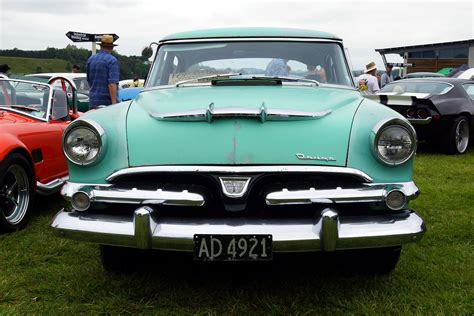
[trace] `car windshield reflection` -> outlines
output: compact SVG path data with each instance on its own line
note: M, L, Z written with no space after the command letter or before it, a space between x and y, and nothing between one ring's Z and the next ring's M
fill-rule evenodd
M39 83L13 80L0 79L0 107L4 109L10 109L43 119L46 119L50 94L50 88L48 85Z

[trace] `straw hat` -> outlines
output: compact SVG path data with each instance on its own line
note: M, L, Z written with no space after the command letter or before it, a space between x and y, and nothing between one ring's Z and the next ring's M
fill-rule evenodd
M374 62L370 62L370 63L366 65L366 68L365 73L367 73L373 70L377 69L377 67L375 63Z
M113 43L114 40L112 35L104 34L101 38L101 42L97 44L99 44L103 47L111 47L118 46L118 45Z

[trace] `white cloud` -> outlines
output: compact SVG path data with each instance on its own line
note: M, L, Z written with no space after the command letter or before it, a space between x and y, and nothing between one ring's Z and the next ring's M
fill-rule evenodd
M117 49L123 55L139 55L143 47L170 33L201 28L244 26L274 26L316 29L337 34L344 39L345 44L349 49L355 68L363 68L365 64L372 60L381 65L381 58L373 49L379 48L468 39L474 37L474 4L470 1L300 1L253 1L247 0L236 2L201 0L203 1L168 1L164 2L141 0L130 1L94 0L71 1L41 0L0 0L0 48L41 49L48 47L64 47L71 43L65 36L66 31L76 31L90 33L117 33L120 37ZM90 43L77 44L81 47L90 48Z

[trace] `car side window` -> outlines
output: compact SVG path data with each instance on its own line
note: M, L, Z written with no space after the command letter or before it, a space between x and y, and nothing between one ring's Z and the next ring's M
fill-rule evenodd
M463 84L463 87L469 96L471 100L474 100L474 83L470 83L472 84Z

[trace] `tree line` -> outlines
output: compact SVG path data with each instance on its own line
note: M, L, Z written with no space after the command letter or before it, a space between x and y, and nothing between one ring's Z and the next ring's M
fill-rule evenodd
M83 48L79 48L74 45L69 44L64 48L57 48L49 47L45 50L21 50L17 48L4 50L0 50L0 56L29 58L48 59L61 59L68 62L66 71L72 71L72 65L76 64L80 66L82 72L85 72L87 60L91 56L92 52L90 50ZM142 56L127 56L121 55L114 51L112 53L118 60L120 67L120 79L129 79L134 77L145 78L148 72L150 66L148 60L151 55L146 47L142 52Z

